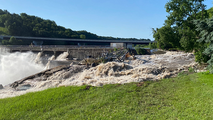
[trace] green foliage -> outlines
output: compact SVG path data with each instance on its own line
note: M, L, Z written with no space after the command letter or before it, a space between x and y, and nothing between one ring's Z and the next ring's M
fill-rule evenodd
M193 73L196 71L191 67L188 69L188 72Z
M206 75L210 74L209 70L208 70L205 72L200 73Z
M7 40L1 40L1 44L4 45L9 45L9 41Z
M10 37L9 43L12 44L16 44L16 39L13 35L12 37Z
M170 0L165 6L166 10L169 14L165 23L163 27L159 29L153 30L153 36L157 42L157 47L162 49L175 48L186 51L193 51L198 45L196 42L199 33L195 30L196 28L194 24L193 25L193 20L206 18L210 15L209 14L205 9L205 5L203 3L204 0L177 0Z
M107 61L108 60L102 57L98 60L101 62L98 63L106 63Z
M119 49L115 48L114 47L114 51L117 51Z
M213 17L213 7L211 8L207 11L206 11L208 15L208 19L209 18Z
M177 76L180 77L182 77L184 74L185 76L184 71L180 71L182 72L179 72Z
M146 50L142 48L144 46L140 45L136 45L135 48L136 51L138 55L145 55L146 54Z
M208 68L211 74L212 72L213 74L213 27L212 29L213 23L213 17L208 19L202 20L195 20L194 22L197 28L196 30L200 32L200 36L201 36L199 40L197 41L200 42L202 44L206 43L208 45L204 47L206 47L206 48L203 53L207 56L211 58L206 62L209 64Z
M9 33L7 29L3 27L0 27L0 35L9 35Z
M86 36L82 34L80 36L81 39L86 39Z
M178 32L176 31L177 30L169 26L163 26L162 28L158 29L154 30L156 29L153 29L153 36L155 39L156 42L157 40L157 48L163 49L174 48L178 46L180 46L179 43L179 39Z
M17 40L13 35L12 38L11 36L9 40L3 40L1 41L2 45L21 45L22 44L22 40Z
M210 58L210 56L203 53L205 49L209 46L208 44L200 43L198 47L196 47L195 51L194 55L195 53L195 61L199 63L199 64L203 63L207 63L207 62Z
M157 43L153 42L155 43L149 43L149 48L152 49L156 49L157 47Z
M21 45L23 43L22 40L17 40L13 35L12 38L11 36L9 40L2 40L2 44L5 45Z
M190 52L196 48L195 45L196 47L197 34L195 30L193 29L195 28L186 27L185 29L181 30L182 37L181 37L179 42L181 47L183 47L181 48L187 52L190 51Z
M200 12L202 13L201 18L202 19L206 18L204 12L206 5L203 4L204 0L171 0L168 2L167 2L165 6L166 10L169 14L169 16L167 16L166 24L169 25L174 25L178 27L178 28L180 27L186 29L183 27L188 26L188 27L192 24L191 21L192 20L198 19L198 13Z
M141 44L140 47L145 48L149 48L149 45L143 44Z
M4 11L0 9L0 33L1 35L6 34L4 35L19 36L23 36L42 37L63 38L83 39L93 39L106 40L110 39L115 40L133 40L150 41L149 39L145 39L127 38L121 38L107 37L99 36L95 34L88 32L84 30L78 31L74 31L70 29L65 28L56 24L54 21L48 20L43 19L39 17L28 15L25 13L21 13L20 15L16 14L12 14L5 10ZM52 44L72 44L74 43L62 42L47 42L47 41L43 43L47 45ZM22 44L29 45L28 42L23 42L22 43ZM6 30L2 31L1 32L1 28L3 28ZM30 44L32 41L29 42Z

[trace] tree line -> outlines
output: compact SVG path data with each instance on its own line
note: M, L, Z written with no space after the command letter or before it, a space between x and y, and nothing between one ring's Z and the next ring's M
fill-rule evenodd
M156 43L150 44L151 49L152 48L157 48L171 50L179 50L187 52L194 52L195 56L197 62L201 63L205 63L208 62L209 64L209 69L213 74L213 18L213 8L206 10L206 6L203 2L205 1L203 0L170 0L170 1L166 3L165 7L168 14L167 19L166 19L163 27L159 28L153 28L153 36L155 39Z
M88 32L84 30L80 31L75 31L68 28L68 29L62 26L57 25L54 21L50 20L46 20L36 16L28 15L26 13L16 14L14 13L12 14L6 10L4 10L0 9L0 27L1 27L5 28L8 32L9 35L14 36L23 36L42 37L62 38L85 39L90 39L109 40L135 40L150 41L150 39L146 39L126 38L119 38L111 37L99 36L95 34Z

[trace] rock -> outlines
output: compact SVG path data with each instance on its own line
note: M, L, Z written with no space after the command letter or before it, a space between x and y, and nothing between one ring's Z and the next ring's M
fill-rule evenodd
M78 60L78 58L73 58L73 60Z
M1 83L0 85L0 89L3 89L3 85Z
M93 58L86 58L79 62L79 65L91 65L93 63L97 64L101 61Z
M96 65L97 64L93 63L92 62L91 67L95 67Z
M194 58L194 54L189 53L187 56L188 59L193 58Z
M21 85L16 88L16 90L21 91L23 91L31 88L31 85L29 84L24 84L26 85Z

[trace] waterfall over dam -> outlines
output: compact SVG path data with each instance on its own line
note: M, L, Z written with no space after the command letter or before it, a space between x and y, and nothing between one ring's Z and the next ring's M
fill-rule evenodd
M61 54L64 52L67 52L68 54L67 58L70 59L76 58L81 60L82 59L86 58L88 56L92 56L96 58L101 56L103 54L101 53L112 51L114 50L114 48L103 46L83 46L65 45L49 45L37 46L19 45L12 45L8 46L0 46L0 48L2 47L7 48L8 51L12 53L15 52L24 52L31 51L36 53L41 52L45 55L46 54L50 55L54 55L56 58Z

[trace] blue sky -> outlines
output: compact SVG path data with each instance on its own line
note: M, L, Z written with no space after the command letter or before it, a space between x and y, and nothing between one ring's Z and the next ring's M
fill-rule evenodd
M55 21L58 25L75 30L85 30L89 32L94 33L101 36L107 36L127 38L142 38L149 39L153 40L151 28L157 28L162 27L167 15L164 6L170 0L0 0L0 9L7 10L12 13L18 13L16 14L25 13L29 15L34 15L42 18L51 20ZM207 9L213 6L213 0L206 0L205 3L207 5Z

